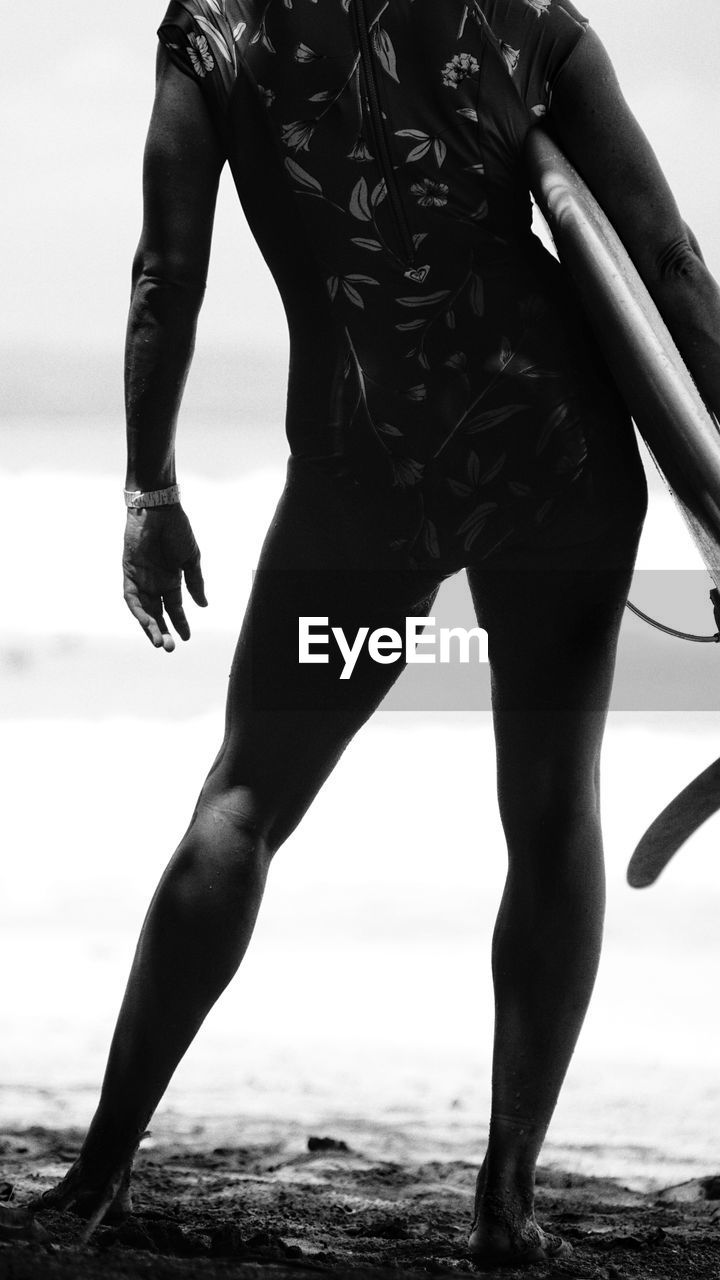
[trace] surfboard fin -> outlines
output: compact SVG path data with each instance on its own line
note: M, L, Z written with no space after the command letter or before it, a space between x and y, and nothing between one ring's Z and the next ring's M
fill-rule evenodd
M653 884L679 848L714 814L720 809L720 759L717 759L685 787L666 807L648 828L638 844L630 860L627 871L627 882L634 888L643 888Z

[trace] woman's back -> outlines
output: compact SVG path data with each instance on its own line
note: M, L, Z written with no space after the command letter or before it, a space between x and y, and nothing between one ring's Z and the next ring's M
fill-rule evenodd
M273 0L263 6L237 0L184 0L171 5L160 35L179 64L200 83L223 141L256 237L278 282L289 316L295 363L318 362L318 349L330 346L329 374L306 395L289 394L288 432L294 453L343 456L352 448L374 459L378 481L403 490L404 515L395 531L417 560L482 556L544 522L561 502L588 503L589 461L607 472L608 439L627 435L626 417L592 348L561 272L530 234L530 205L523 156L526 134L549 110L553 86L587 27L573 6L546 0L488 0L484 5L420 0Z

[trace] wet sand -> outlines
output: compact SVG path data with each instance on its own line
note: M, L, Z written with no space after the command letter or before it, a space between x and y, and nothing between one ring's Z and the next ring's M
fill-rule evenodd
M0 1239L0 1276L21 1280L104 1277L213 1278L241 1274L249 1280L280 1280L320 1274L343 1276L410 1276L478 1273L464 1253L477 1169L464 1161L399 1162L370 1156L341 1134L307 1134L291 1124L272 1140L243 1145L217 1145L217 1132L199 1122L192 1137L168 1131L144 1143L137 1160L134 1213L121 1224L100 1228L88 1246L78 1243L83 1224L74 1214L46 1213L41 1219L54 1248L27 1239ZM674 1188L641 1192L625 1187L621 1181L541 1168L538 1178L538 1219L573 1245L572 1258L520 1271L513 1267L483 1274L502 1276L569 1276L584 1280L720 1278L720 1177L699 1179ZM61 1177L78 1150L80 1130L35 1127L5 1134L0 1151L0 1196L13 1195L5 1204L20 1205Z

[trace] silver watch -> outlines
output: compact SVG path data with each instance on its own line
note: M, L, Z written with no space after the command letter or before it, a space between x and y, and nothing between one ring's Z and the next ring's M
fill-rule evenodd
M180 492L178 484L154 491L130 490L124 490L125 506L132 509L139 509L177 504L180 502Z

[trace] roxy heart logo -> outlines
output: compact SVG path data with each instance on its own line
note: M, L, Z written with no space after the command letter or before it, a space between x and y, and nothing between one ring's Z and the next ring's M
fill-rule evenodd
M427 278L430 270L430 265L425 265L421 267L407 269L404 273L404 277L413 282L419 284L423 284Z

